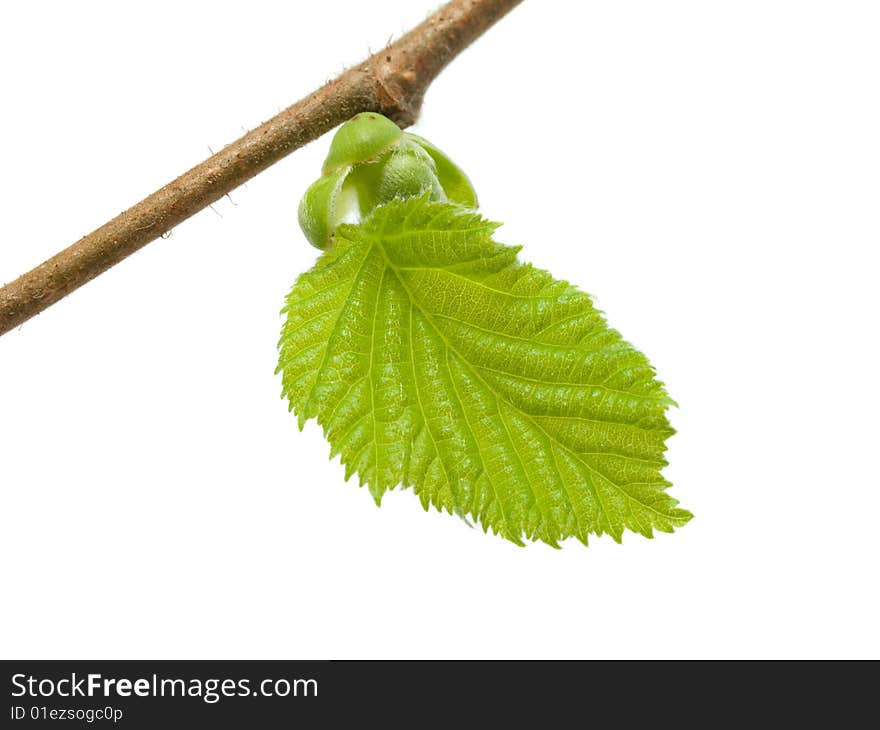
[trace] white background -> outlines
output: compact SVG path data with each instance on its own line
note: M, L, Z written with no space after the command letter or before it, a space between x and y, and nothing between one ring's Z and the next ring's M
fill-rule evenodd
M6 658L671 657L879 657L877 517L880 512L877 253L880 240L880 7L877 3L791 0L526 2L450 66L430 89L417 131L450 153L471 174L487 216L507 222L498 238L525 246L523 256L592 292L614 326L649 355L677 401L667 472L675 495L697 517L674 535L547 547L518 548L446 515L424 513L412 493L394 491L377 510L367 492L347 483L315 424L298 433L274 374L282 297L315 255L296 228L296 201L318 172L328 138L298 152L0 341L0 655ZM13 3L0 10L0 67L3 79L0 281L8 281L128 206L424 17L434 1L183 3Z

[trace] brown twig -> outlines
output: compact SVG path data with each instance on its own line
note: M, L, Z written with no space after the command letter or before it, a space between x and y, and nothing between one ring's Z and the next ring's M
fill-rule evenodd
M387 115L405 128L416 120L425 91L431 82L453 58L522 0L452 0L400 39L285 110L24 275L0 289L0 335L21 324L223 196L296 149L310 142L361 111L374 111Z

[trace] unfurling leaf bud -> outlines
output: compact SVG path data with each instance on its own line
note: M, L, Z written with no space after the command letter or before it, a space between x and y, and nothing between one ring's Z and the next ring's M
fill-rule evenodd
M477 198L469 179L448 157L426 140L416 135L402 132L392 121L377 113L361 113L342 125L336 133L322 168L322 177L309 187L300 203L299 224L310 243L320 249L327 247L337 226L355 214L365 219L376 207L398 198L403 199L428 193L429 200L453 203L468 208L477 208Z

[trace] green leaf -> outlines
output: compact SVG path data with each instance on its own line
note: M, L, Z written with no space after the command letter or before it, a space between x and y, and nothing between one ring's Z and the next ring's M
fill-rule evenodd
M496 226L469 209L420 196L379 205L361 224L338 226L332 244L312 269L299 277L287 299L279 362L284 394L302 424L315 417L350 477L355 471L377 501L398 485L412 487L423 504L468 518L520 545L525 538L555 545L564 538L608 534L619 542L626 528L651 538L654 529L669 532L691 519L665 491L669 484L662 476L666 438L674 432L664 414L671 401L646 358L611 329L586 294L517 259L518 249L497 243L491 238Z

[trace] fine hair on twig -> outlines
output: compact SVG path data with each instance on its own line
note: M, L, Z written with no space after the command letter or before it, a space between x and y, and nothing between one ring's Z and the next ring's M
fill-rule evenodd
M426 88L449 62L522 0L452 0L396 41L286 109L35 268L0 289L0 335L15 328L215 201L300 147L317 138L358 113L371 110L385 115L404 128L416 120Z

